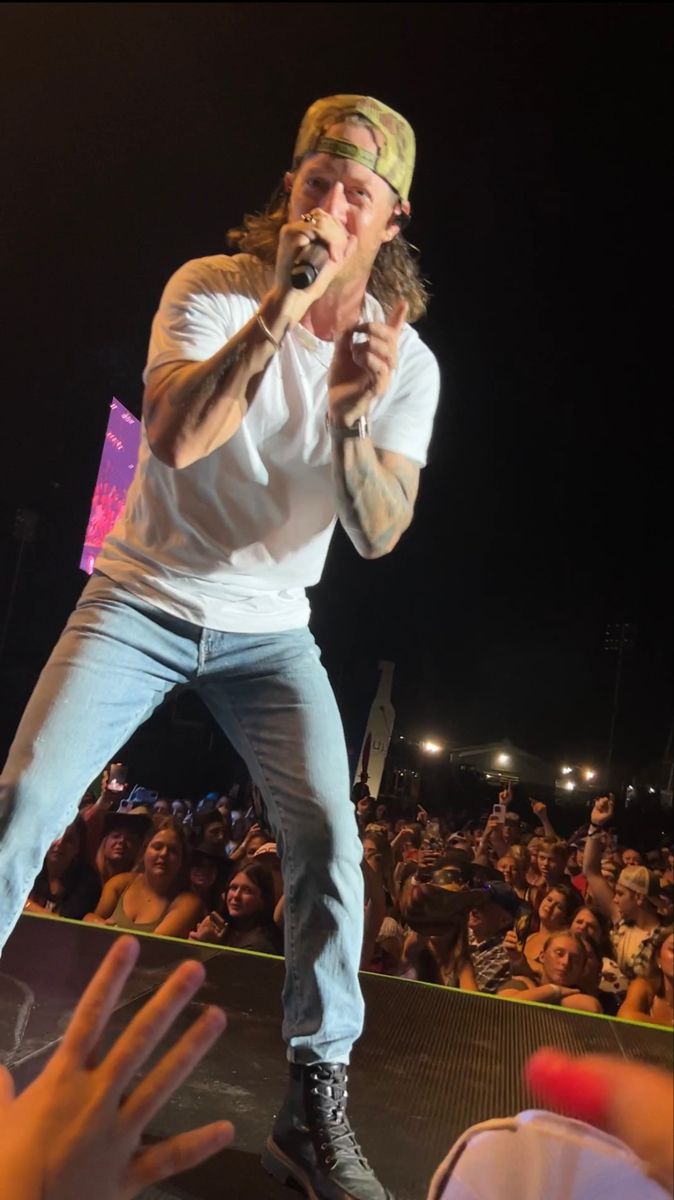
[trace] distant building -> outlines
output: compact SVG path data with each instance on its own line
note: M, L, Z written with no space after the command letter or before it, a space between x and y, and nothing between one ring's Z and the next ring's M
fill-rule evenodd
M556 767L505 739L497 742L455 748L448 751L449 758L452 764L469 766L482 773L488 782L496 786L510 783L523 785L531 789L533 794L540 793L539 798L544 798L544 792L549 795L555 791Z

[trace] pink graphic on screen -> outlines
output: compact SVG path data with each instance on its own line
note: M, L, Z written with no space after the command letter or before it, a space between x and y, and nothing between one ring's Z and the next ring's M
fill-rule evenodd
M141 432L140 421L117 400L113 398L95 487L80 565L81 569L90 575L94 569L96 560L104 539L112 528L122 510L137 464Z

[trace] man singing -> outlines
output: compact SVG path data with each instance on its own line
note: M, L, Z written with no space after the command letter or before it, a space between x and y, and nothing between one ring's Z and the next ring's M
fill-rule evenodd
M312 636L305 588L319 581L337 517L363 558L389 554L410 524L438 397L438 364L410 325L425 310L425 292L401 229L408 219L416 140L407 120L371 97L340 95L316 101L303 118L289 170L263 215L249 216L229 235L238 253L190 261L169 280L154 319L144 380L143 435L138 467L124 510L27 706L0 781L0 934L8 937L49 844L74 816L79 796L113 755L177 684L193 684L245 762L264 799L284 870L286 972L283 1027L290 1067L289 1090L262 1159L267 1169L321 1200L384 1200L387 1194L364 1159L345 1115L346 1065L362 1027L363 1005L358 979L363 919L361 848L351 806L347 760L339 711Z

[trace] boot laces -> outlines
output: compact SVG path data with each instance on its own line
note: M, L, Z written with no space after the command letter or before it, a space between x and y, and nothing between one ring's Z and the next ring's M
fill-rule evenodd
M329 1168L334 1167L339 1160L353 1160L369 1170L369 1166L357 1142L345 1111L345 1102L348 1096L346 1085L346 1067L340 1064L333 1067L319 1065L310 1072L312 1086L310 1090L312 1114L316 1123L320 1144L320 1152Z

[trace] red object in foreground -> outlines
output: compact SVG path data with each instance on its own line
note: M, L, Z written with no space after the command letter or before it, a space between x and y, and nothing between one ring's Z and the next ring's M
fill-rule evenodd
M551 1049L542 1049L532 1056L525 1068L525 1078L530 1087L541 1097L568 1115L591 1124L602 1126L608 1113L610 1098L610 1084L599 1075L595 1067L588 1067L580 1060Z

